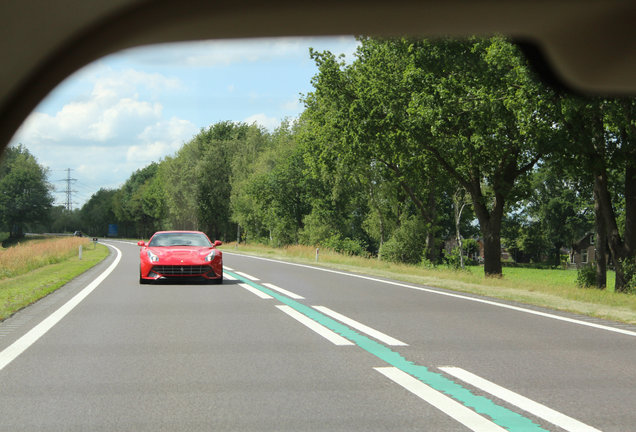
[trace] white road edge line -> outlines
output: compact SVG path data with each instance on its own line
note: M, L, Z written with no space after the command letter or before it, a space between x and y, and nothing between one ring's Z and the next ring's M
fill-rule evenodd
M274 299L271 296L245 283L239 283L238 285L249 291L262 299Z
M392 346L409 346L407 344L361 323L323 306L311 306L315 309L337 320L386 344Z
M224 269L231 271L234 271L234 269L226 266L224 266Z
M471 297L453 293L440 291L430 288L418 287L393 281L379 279L373 277L349 273L302 264L288 262L266 258L247 255L223 252L227 254L290 265L300 267L342 275L373 281L406 288L460 299L489 305L557 320L621 334L636 337L636 332L613 327L547 313L478 298Z
M488 420L475 412L456 401L432 388L415 378L395 367L376 367L374 369L412 393L446 414L463 425L476 432L505 432L505 429Z
M340 346L354 345L354 343L327 328L287 305L277 305L276 307L312 330L325 338L334 344Z
M0 354L0 371L26 350L60 321L94 290L115 269L121 260L122 254L118 248L112 245L106 245L112 248L117 252L117 256L112 264L88 285L58 309L5 349Z
M521 409L545 420L565 430L572 432L600 432L599 430L550 408L525 397L458 367L447 366L438 368L448 374L484 391Z
M293 299L300 300L306 299L304 297L279 287L273 284L269 283L264 283L261 285L263 285L275 291L277 291Z
M245 273L237 271L235 271L235 273L248 279L252 281L259 281L259 279L255 277Z

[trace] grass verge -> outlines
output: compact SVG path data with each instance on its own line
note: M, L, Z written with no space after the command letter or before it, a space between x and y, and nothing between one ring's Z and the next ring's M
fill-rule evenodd
M98 244L94 247L88 240L83 247L82 260L78 258L77 248L71 255L51 264L46 264L13 277L0 279L0 321L4 320L19 310L31 304L59 288L74 278L96 265L108 256L109 252L106 246Z
M454 271L442 266L434 268L426 268L422 266L399 264L353 256L342 255L329 250L320 249L318 262L315 261L315 248L303 246L291 246L283 248L273 248L261 245L241 245L237 248L235 243L228 243L221 247L222 250L277 259L364 274L491 297L565 311L632 324L636 324L636 295L614 293L612 288L601 290L590 288L579 288L576 284L577 271L568 270L548 270L504 267L502 278L484 278L482 267L471 267L463 271ZM608 286L613 288L614 274L608 273Z

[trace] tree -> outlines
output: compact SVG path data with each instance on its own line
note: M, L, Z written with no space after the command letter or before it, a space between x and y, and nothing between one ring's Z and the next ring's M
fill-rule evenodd
M434 257L434 238L441 226L437 210L446 202L448 226L452 228L450 196L456 185L449 181L449 176L470 194L473 209L479 221L485 252L485 275L501 275L501 224L507 202L513 202L528 193L528 183L525 179L556 138L559 131L554 128L555 96L534 78L519 50L502 38L494 37L489 39L474 38L464 41L446 39L437 41L402 39L382 40L363 38L355 60L349 67L330 53L311 53L320 71L312 80L315 90L305 100L307 110L321 127L323 149L338 148L339 159L361 160L372 166L383 166L416 208L426 230L427 257Z
M306 112L317 127L322 144L318 150L323 153L335 152L338 163L353 167L364 175L358 177L362 187L369 191L369 206L375 209L380 223L386 222L382 217L386 212L378 207L380 191L379 184L376 179L393 182L402 190L404 206L407 198L417 211L425 232L423 249L427 259L437 261L441 242L437 237L438 231L439 198L447 183L440 180L438 168L427 155L415 147L408 134L409 120L407 109L413 88L408 79L409 69L408 40L380 40L369 38L360 38L361 44L356 53L356 59L349 67L329 52L310 52L320 71L312 80L315 91L305 97ZM402 220L397 213L395 221ZM381 242L385 240L383 232Z
M593 212L590 204L592 192L590 185L572 178L571 170L553 159L547 159L533 174L531 181L533 194L528 198L527 213L538 225L550 249L546 254L549 264L560 265L560 252L561 248L568 246L585 235L589 230L593 222L590 217Z
M563 149L569 159L574 170L583 179L591 179L594 197L597 253L597 285L602 288L605 284L605 245L608 245L616 269L615 292L625 292L634 281L636 261L636 126L633 121L636 116L636 99L607 99L596 97L562 96L561 105L562 121L569 136L571 145Z
M80 211L81 218L82 230L87 233L94 236L105 236L108 231L108 225L116 223L116 219L114 211L114 204L113 200L117 192L114 190L104 189L100 189L83 205Z
M160 206L163 202L160 197L156 198L152 195L162 193L157 190L158 185L155 180L158 170L159 165L153 162L149 165L134 172L124 184L117 192L113 198L113 210L116 217L123 225L125 235L134 235L138 237L148 238L160 225L163 212ZM130 228L134 229L132 233L127 230Z
M23 236L24 228L33 224L46 222L53 200L50 192L51 188L46 179L46 170L38 164L36 160L24 146L20 145L14 147L10 147L5 151L4 158L0 164L0 223L6 226L9 230L11 238L15 239Z
M499 36L488 39L472 38L466 41L444 40L432 42L426 41L413 41L409 50L412 61L410 75L414 89L409 109L414 126L413 139L420 148L432 155L446 172L450 175L470 194L473 208L478 220L484 244L484 271L487 276L498 276L502 274L501 259L501 226L507 202L514 202L528 193L526 178L536 164L556 140L559 132L553 125L555 96L533 77L525 60L517 48Z

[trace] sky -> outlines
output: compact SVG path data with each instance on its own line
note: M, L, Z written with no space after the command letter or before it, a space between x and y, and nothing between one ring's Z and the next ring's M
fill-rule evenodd
M294 119L303 111L301 96L311 91L311 79L318 70L308 54L310 46L319 51L328 50L351 61L358 43L352 36L322 38L287 38L191 42L130 49L105 57L76 72L49 94L26 120L11 141L12 145L22 144L34 155L40 164L48 168L56 204L63 205L66 200L66 180L70 170L73 208L80 208L99 188L119 188L134 171L175 153L203 128L222 121L255 123L272 131L285 119Z

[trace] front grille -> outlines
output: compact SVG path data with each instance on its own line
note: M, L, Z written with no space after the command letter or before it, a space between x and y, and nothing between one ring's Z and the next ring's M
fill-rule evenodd
M212 270L210 266L206 265L156 265L158 266L153 266L152 271L158 274L165 276L186 276L201 275L209 272Z

